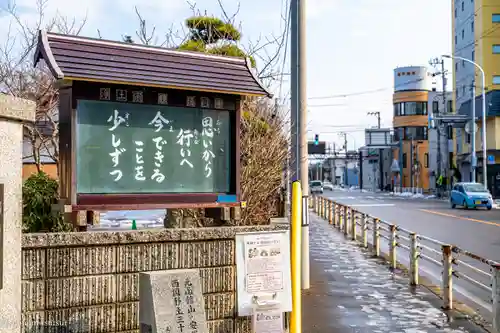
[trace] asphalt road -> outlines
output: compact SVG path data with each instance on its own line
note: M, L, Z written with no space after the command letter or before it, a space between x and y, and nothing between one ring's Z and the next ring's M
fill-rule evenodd
M324 196L346 205L353 206L356 210L395 224L421 235L435 239L444 243L452 244L488 259L500 262L500 209L486 210L467 210L458 208L452 209L448 202L434 199L419 199L399 197L393 197L383 193L369 193L358 191L336 191L325 191ZM474 301L475 304L487 309L490 296L489 293L463 280L455 282L456 290L463 296ZM440 267L434 264L426 262L421 264L421 268L432 280L437 280L441 272ZM481 275L463 265L456 270L462 272L488 286L490 277ZM459 259L483 270L488 270L487 266L461 255ZM425 250L422 252L438 260L440 259L439 255ZM431 244L426 244L430 247L439 250L438 246ZM407 255L402 253L398 258L406 259ZM383 239L381 243L387 243Z

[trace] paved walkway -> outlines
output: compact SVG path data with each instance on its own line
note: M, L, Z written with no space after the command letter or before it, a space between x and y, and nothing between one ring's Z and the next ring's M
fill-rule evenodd
M401 333L413 333L466 332L474 333L485 332L464 320L455 321L450 324L446 315L438 308L439 304L436 296L423 288L410 289L407 278L392 274L388 268L380 263L380 259L376 259L365 253L354 243L348 240L325 221L321 220L311 213L310 237L311 257L311 288L303 293L303 333Z

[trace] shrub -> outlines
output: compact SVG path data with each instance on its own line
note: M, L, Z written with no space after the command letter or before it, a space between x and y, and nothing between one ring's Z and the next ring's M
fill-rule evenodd
M245 225L264 224L269 222L269 218L277 216L281 213L280 207L282 199L283 171L288 151L288 142L285 133L286 120L266 99L246 99L242 106L241 133L241 184L242 200L247 201L247 207L242 210L242 219L240 223Z
M22 191L23 201L23 232L47 232L70 231L72 227L64 222L61 213L52 211L52 204L56 204L59 198L58 189L58 182L50 177L44 172L40 172L31 176L24 182Z

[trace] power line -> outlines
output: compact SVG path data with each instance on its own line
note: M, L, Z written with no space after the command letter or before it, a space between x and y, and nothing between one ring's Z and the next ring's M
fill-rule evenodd
M339 98L369 94L380 92L381 92L392 89L396 89L399 87L414 83L420 82L424 80L424 78L419 78L421 79L416 79L407 81L403 83L389 87L375 89L371 90L361 91L350 93L334 95L324 96L311 97L307 99L324 99Z
M286 62L288 50L288 45L290 30L290 26L291 8L287 0L282 1L282 3L286 9L288 6L288 13L286 17L285 28L284 39L285 37L284 45L284 49L283 60L282 64L281 73L284 73L285 69ZM278 95L281 100L282 97L282 88L284 79L284 75L281 75L280 80L279 87L279 91ZM282 9L283 11L283 6Z

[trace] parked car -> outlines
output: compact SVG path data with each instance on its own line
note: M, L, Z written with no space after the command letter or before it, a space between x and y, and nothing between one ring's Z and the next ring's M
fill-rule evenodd
M491 195L489 191L485 188L483 184L477 183L467 183L456 183L451 191L450 200L451 207L454 208L457 206L461 206L467 209L471 208L472 209L483 207L488 208L486 209L491 210L493 205L493 200Z
M329 190L333 191L333 184L329 182L324 182L323 185L323 189L325 190Z
M311 194L318 193L322 194L323 192L323 185L321 181L311 181L310 184L310 190Z

